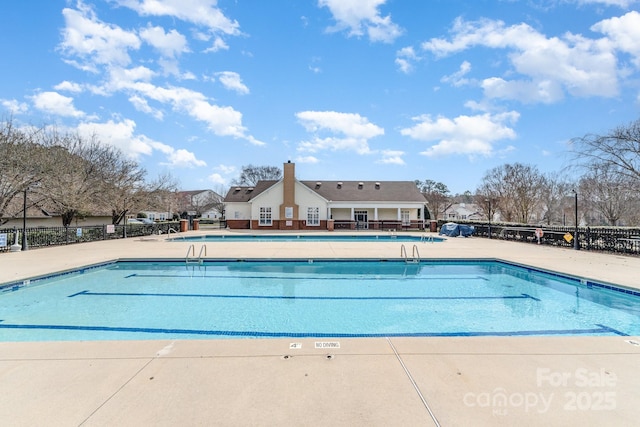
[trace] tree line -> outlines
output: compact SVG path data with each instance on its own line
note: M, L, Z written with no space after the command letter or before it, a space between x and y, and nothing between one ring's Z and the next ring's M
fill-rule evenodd
M454 202L474 203L481 207L486 216L508 222L550 224L572 223L575 211L574 196L579 195L580 223L592 225L640 225L640 120L616 128L603 135L589 134L571 140L572 166L559 172L541 173L536 166L519 163L505 164L487 171L474 192L452 195L445 184L431 180L414 181L425 197L430 211L438 219ZM176 203L177 182L169 175L163 175L151 181L146 180L146 171L135 161L126 157L118 148L103 144L95 137L85 138L75 133L62 133L51 127L15 127L12 120L4 120L0 125L0 225L23 214L23 205L17 202L26 191L29 196L29 207L34 206L61 215L64 227L70 225L75 217L109 211L113 224L119 224L128 213L143 210L170 210ZM243 167L239 178L233 181L233 185L255 185L259 180L281 178L282 172L278 167L249 165Z
M432 215L441 215L455 202L463 201L476 203L489 218L499 217L504 222L551 224L575 223L575 199L579 200L579 224L617 226L615 225L637 226L640 222L640 119L627 125L620 126L602 135L590 134L572 139L570 143L571 166L559 172L541 173L536 166L519 163L501 165L486 172L474 193L468 192L462 195L452 196L445 184L429 180L416 180L416 184L425 195Z
M115 147L103 144L95 137L86 138L74 133L62 133L51 127L16 127L11 119L0 122L0 226L12 218L21 217L24 213L22 199L27 194L27 209L34 207L61 215L63 227L69 226L75 218L97 213L110 213L112 224L119 224L128 213L151 209L166 210L175 196L177 184L173 178L167 174L150 181L146 181L146 171L135 161L129 158Z

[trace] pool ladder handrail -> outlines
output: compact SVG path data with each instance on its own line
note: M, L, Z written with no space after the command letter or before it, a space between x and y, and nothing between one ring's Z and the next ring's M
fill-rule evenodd
M413 245L412 253L412 257L410 259L408 256L406 248L404 244L402 245L401 246L401 255L404 259L405 263L420 263L420 258L419 251L417 245Z
M204 244L201 246L199 254L197 258L195 256L195 245L191 244L188 249L187 253L185 257L185 263L188 264L195 263L202 264L203 262L203 253L204 251L204 256L207 256L207 248ZM192 256L194 257L190 257L190 254L194 255Z
M433 243L435 242L433 235L424 233L421 237L421 242L424 243L428 242Z

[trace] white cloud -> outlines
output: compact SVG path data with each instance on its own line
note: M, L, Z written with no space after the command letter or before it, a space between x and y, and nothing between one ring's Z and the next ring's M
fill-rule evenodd
M157 120L161 120L165 117L161 110L153 108L148 104L147 100L137 95L134 95L129 98L129 100L136 110L143 112L152 116Z
M592 96L613 97L618 94L618 77L617 62L609 41L605 39L594 40L568 33L560 37L546 37L524 23L507 27L502 21L484 20L470 22L458 19L454 22L451 40L434 38L422 44L423 49L441 57L479 46L510 51L508 56L515 71L519 76L508 80L504 77L489 77L484 80L485 96L521 100L527 102L553 102L559 100L567 93L576 96L587 97Z
M217 166L214 169L219 171L224 174L227 175L235 173L237 169L235 166L231 165L225 165L221 164Z
M209 181L215 184L226 185L229 179L227 178L231 175L236 173L237 169L234 165L227 165L221 164L213 168L214 171L218 171L213 173L207 177L208 181Z
M229 136L245 140L254 145L265 145L263 142L248 134L246 129L242 124L242 113L231 107L225 107L212 104L202 93L181 87L160 87L146 81L135 81L135 75L147 76L147 73L130 73L131 70L121 70L111 75L110 88L129 92L133 91L136 95L133 99L137 108L146 108L143 100L152 100L164 104L169 104L176 111L185 113L197 120L205 123L210 131L219 136ZM149 110L150 114L156 111Z
M64 81L54 86L54 89L58 91L65 91L69 92L78 93L82 92L83 90L82 86L79 84L67 81Z
M383 150L380 152L382 156L376 163L383 164L387 164L404 165L405 163L402 157L406 152L395 150Z
M78 125L77 130L80 135L86 138L91 138L95 136L100 142L111 145L119 149L128 156L132 158L137 158L141 155L150 155L154 148L151 140L145 136L141 135L135 135L135 122L132 120L125 120L118 122L110 120L102 123L92 122L85 122Z
M172 58L189 51L185 37L174 29L166 33L164 28L156 26L154 27L149 26L140 31L140 37L160 52L162 56Z
M114 0L119 4L134 10L142 16L168 16L208 28L212 33L222 33L230 35L240 35L238 22L227 18L217 6L217 0Z
M441 78L441 82L446 83L451 83L453 86L458 87L463 86L469 84L469 79L463 77L468 74L471 70L471 64L467 61L463 61L458 71L449 76L445 76Z
M402 73L408 74L413 71L414 67L413 64L421 59L415 52L414 48L411 46L400 49L396 53L396 57L395 62Z
M298 163L314 164L319 162L319 160L314 156L298 156L297 158L296 156L295 162Z
M297 150L314 153L323 150L339 151L343 150L354 151L360 154L369 154L371 151L367 140L384 134L384 130L358 114L329 111L303 111L295 115L307 131L314 134L312 140L301 142ZM319 133L328 133L334 135L326 137L319 137Z
M228 44L221 38L220 37L216 37L212 45L203 52L207 53L212 52L216 52L222 50L228 50L229 48Z
M111 120L102 123L94 122L87 122L79 124L76 129L79 134L84 137L89 139L95 136L100 142L111 145L119 149L128 156L137 160L142 155L151 155L155 149L166 155L168 161L161 164L177 167L187 167L206 166L205 162L197 159L194 154L183 149L176 149L166 144L151 139L143 135L135 134L136 123L132 120L126 119L119 122Z
M530 81L514 80L509 81L496 77L484 79L481 85L484 90L485 95L490 98L514 99L524 103L532 103L536 102L549 103L553 103L562 99L564 95L562 87L558 82L551 80Z
M305 111L295 114L307 131L314 132L325 130L336 133L340 133L350 137L367 138L367 139L385 134L383 129L372 123L366 118L354 113L344 113L332 111Z
M636 3L637 0L575 0L575 2L582 5L585 4L601 4L607 6L616 6L627 9L631 4Z
M601 21L590 27L594 31L598 31L606 35L616 49L634 56L634 63L636 67L640 68L640 12L636 11L632 11L620 17L615 17Z
M215 74L226 89L231 90L243 95L249 93L249 88L243 84L240 76L238 73L229 71L223 71Z
M215 184L226 185L226 179L219 174L217 173L213 173L207 177L208 181L209 181Z
M321 7L327 7L331 12L336 23L336 25L327 29L328 31L333 32L345 30L349 30L349 36L362 36L366 34L371 41L391 43L403 33L402 28L392 22L389 15L382 17L378 8L386 2L385 0L319 0L317 4Z
M516 133L510 126L518 120L519 115L516 111L507 112L492 115L488 113L472 116L463 115L452 119L441 116L433 120L429 115L418 116L413 119L417 124L413 127L402 129L401 134L417 140L430 142L438 141L421 154L432 157L459 154L467 155L472 157L477 155L488 156L493 154L493 144L498 141L506 139L512 139L516 138Z
M167 163L162 163L169 166L176 167L183 167L190 168L195 167L206 166L206 162L203 161L196 158L195 154L184 149L177 149L179 150L174 150L167 155L169 162Z
M8 100L10 99L0 99L0 105L5 109L14 114L21 113L26 113L28 110L28 106L26 103L22 103L14 99Z
M66 55L74 55L89 62L82 63L75 60L67 62L83 69L95 70L95 65L116 64L124 66L128 65L131 61L128 51L139 49L141 42L137 35L133 32L127 31L115 25L106 24L97 19L93 10L79 3L80 10L65 8L62 12L65 19L65 27L63 31L63 40L59 47Z
M64 96L56 92L47 91L36 94L32 98L35 107L40 110L50 114L67 117L72 117L77 118L84 117L85 113L76 109L73 104L73 98Z
M130 88L134 84L138 82L151 82L157 74L149 68L142 66L139 66L127 69L118 67L112 67L108 73L108 80L104 87L106 91L117 91Z

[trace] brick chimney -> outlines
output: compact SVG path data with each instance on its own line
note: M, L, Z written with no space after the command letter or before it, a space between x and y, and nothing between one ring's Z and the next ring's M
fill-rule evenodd
M284 172L283 185L283 203L280 207L280 229L287 228L297 228L298 216L298 210L299 206L295 203L295 164L288 161L283 168Z

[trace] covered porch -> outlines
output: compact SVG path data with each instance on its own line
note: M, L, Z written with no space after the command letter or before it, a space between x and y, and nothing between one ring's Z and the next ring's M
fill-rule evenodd
M424 220L422 217L422 208L414 206L396 206L392 207L368 206L328 206L327 217L333 221L335 229L368 230L381 230L385 231L394 230L421 230L425 228Z

